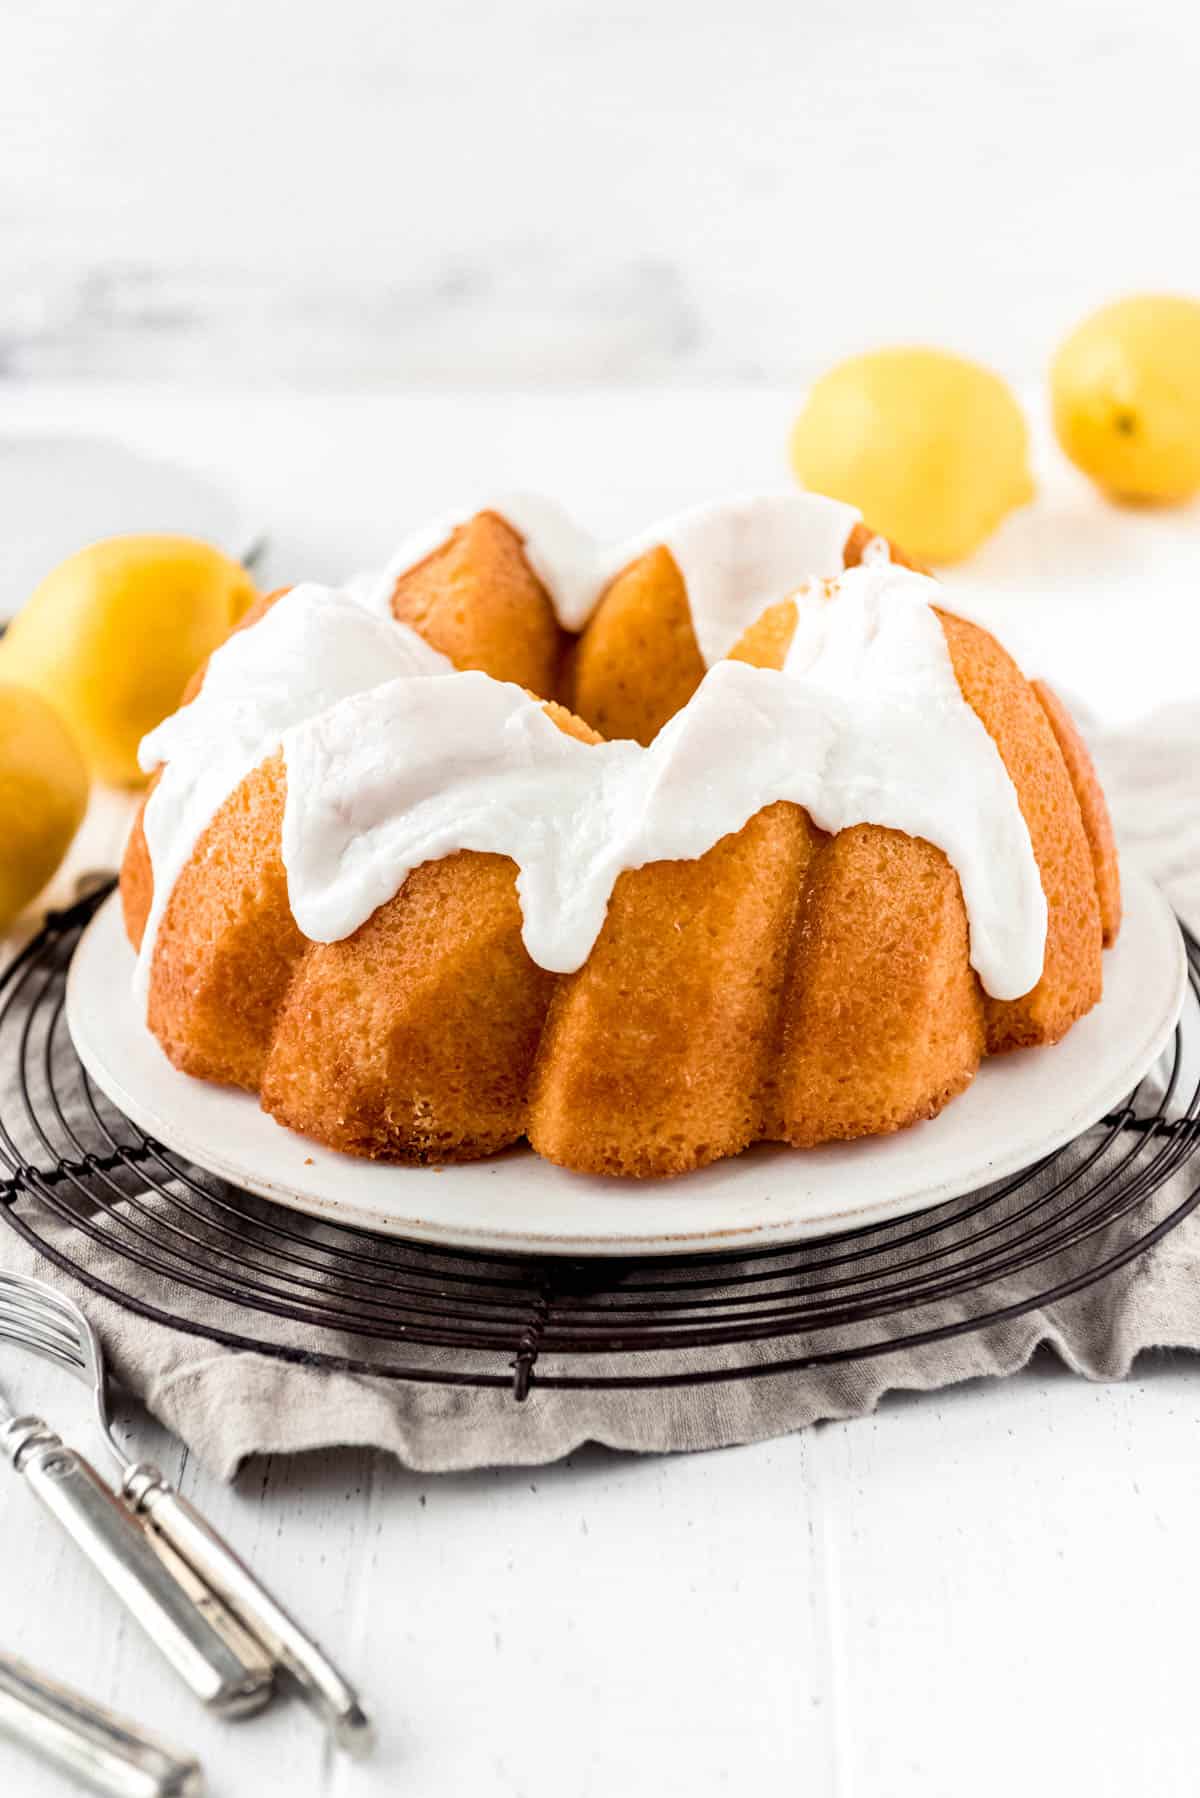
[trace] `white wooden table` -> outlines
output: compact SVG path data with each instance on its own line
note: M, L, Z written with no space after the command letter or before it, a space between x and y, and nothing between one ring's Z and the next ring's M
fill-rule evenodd
M691 1457L634 1459L589 1449L552 1468L423 1479L370 1452L257 1463L226 1490L147 1424L136 1433L360 1679L382 1726L379 1755L361 1767L331 1755L309 1715L290 1703L249 1724L220 1727L199 1714L11 1476L0 1476L0 1643L201 1753L218 1798L519 1795L523 1798L751 1794L758 1798L995 1798L1056 1793L1193 1798L1200 1755L1193 1658L1200 1576L1189 1536L1200 1507L1200 1379L1191 1360L1159 1356L1122 1387L1090 1387L1047 1360L1012 1380L887 1401L876 1417L752 1448ZM614 528L706 491L777 480L785 408L760 396L354 401L122 395L94 390L10 397L5 420L14 429L104 429L226 474L272 539L271 578L334 574L383 554L406 522L478 485L545 484ZM989 603L1010 636L1041 637L1043 669L1074 679L1099 706L1128 699L1101 649L1076 657L1048 592L1022 626L1016 585ZM0 1349L0 1377L11 1394L86 1438L83 1393L51 1371ZM46 1798L64 1786L0 1743L0 1793ZM1138 704L1195 683L1195 670L1133 656ZM989 551L994 569L1019 556L1021 530L1052 543L1045 510ZM1089 498L1063 476L1046 503L1086 518ZM1185 624L1179 613L1153 622L1166 634ZM1091 621L1107 617L1101 583Z

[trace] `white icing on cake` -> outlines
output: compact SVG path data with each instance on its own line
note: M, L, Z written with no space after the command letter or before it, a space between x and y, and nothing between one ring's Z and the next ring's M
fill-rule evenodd
M350 594L307 583L290 590L252 627L234 633L212 654L199 695L142 739L139 762L147 774L163 763L160 780L146 802L143 825L154 874L153 900L138 961L135 989L144 995L158 927L173 887L209 822L239 783L278 748L284 730L383 680L451 672L452 664L410 628L375 616Z
M924 838L942 848L959 875L970 928L970 958L988 992L1013 999L1037 984L1044 957L1047 902L1016 793L993 741L959 692L941 626L930 606L940 596L936 581L884 563L810 584L797 595L798 624L783 673L722 661L647 749L629 741L585 745L559 731L536 699L480 673L456 673L412 632L376 615L355 595L300 587L215 654L199 697L145 740L142 765L169 764L146 810L146 832L155 874L155 903L139 966L144 991L155 928L174 882L220 803L252 768L281 745L288 775L282 844L291 904L300 929L313 940L338 941L358 928L419 864L462 849L503 853L518 863L525 946L538 964L561 973L583 965L602 926L614 882L623 870L662 860L698 857L775 799L792 800L828 832L870 822Z
M441 518L404 541L370 594L370 605L385 613L395 581L442 546L476 511L495 511L522 539L526 559L548 593L561 626L572 632L581 631L607 587L622 570L656 547L668 548L684 579L695 636L706 668L721 660L767 606L787 596L806 578L831 576L843 570L845 542L861 515L855 508L817 494L796 493L738 498L701 505L677 514L622 542L604 545L579 528L557 504L539 495L510 494L461 513Z
M349 936L423 863L463 849L504 854L518 863L524 942L533 960L551 972L570 973L585 963L603 924L613 886L620 872L656 861L697 858L773 800L793 800L830 833L868 822L922 837L943 849L959 874L970 926L972 964L993 996L1013 999L1035 985L1042 967L1047 912L1038 870L1012 782L987 731L961 697L940 625L929 605L936 584L909 572L880 567L847 571L831 595L814 586L798 598L799 625L782 674L728 661L711 670L694 697L647 748L625 741L587 745L565 735L521 689L472 672L381 685L285 732L283 747L289 775L282 848L295 918L306 936L325 943Z

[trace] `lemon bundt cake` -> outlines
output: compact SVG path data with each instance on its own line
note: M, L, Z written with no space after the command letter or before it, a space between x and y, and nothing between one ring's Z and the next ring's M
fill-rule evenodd
M603 552L544 501L510 499L412 539L383 574L337 591L305 584L261 600L197 678L184 703L142 746L154 782L124 859L121 888L148 1025L179 1069L256 1092L275 1119L345 1152L412 1162L477 1158L521 1139L558 1164L594 1173L669 1176L770 1139L801 1146L886 1132L932 1116L969 1083L985 1054L1057 1041L1101 996L1101 952L1120 927L1118 866L1102 794L1067 710L978 627L941 609L941 590L839 503L801 494L704 507Z

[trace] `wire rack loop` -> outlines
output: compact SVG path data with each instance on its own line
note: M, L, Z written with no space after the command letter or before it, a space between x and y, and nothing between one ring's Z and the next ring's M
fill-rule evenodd
M904 1219L793 1246L722 1255L574 1261L459 1251L398 1241L354 1227L304 1218L213 1179L135 1127L96 1090L71 1047L64 1010L66 972L79 936L109 889L103 887L49 918L0 981L0 1217L60 1269L144 1318L238 1349L390 1379L508 1390L519 1403L533 1390L649 1390L752 1378L844 1363L946 1340L1064 1300L1143 1254L1200 1205L1200 1180L1170 1184L1200 1150L1200 1039L1200 945L1185 932L1192 993L1159 1082L1146 1081L1087 1138L994 1187Z

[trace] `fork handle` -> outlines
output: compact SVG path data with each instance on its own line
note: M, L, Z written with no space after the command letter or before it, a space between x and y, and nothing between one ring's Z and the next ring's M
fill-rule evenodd
M358 1696L317 1643L309 1637L188 1500L171 1487L159 1470L144 1463L128 1469L122 1489L128 1501L154 1532L162 1536L298 1685L304 1698L323 1718L341 1746L358 1757L369 1751L374 1733Z
M84 1459L66 1446L39 1418L23 1418L9 1424L0 1435L7 1452L45 1509L53 1515L195 1695L219 1714L234 1718L260 1709L271 1696L273 1670L266 1656L255 1656L253 1664L243 1658L196 1605L156 1553L142 1528Z
M202 1772L195 1758L179 1756L156 1738L9 1655L0 1654L0 1731L38 1754L43 1760L111 1798L199 1798L203 1785Z

